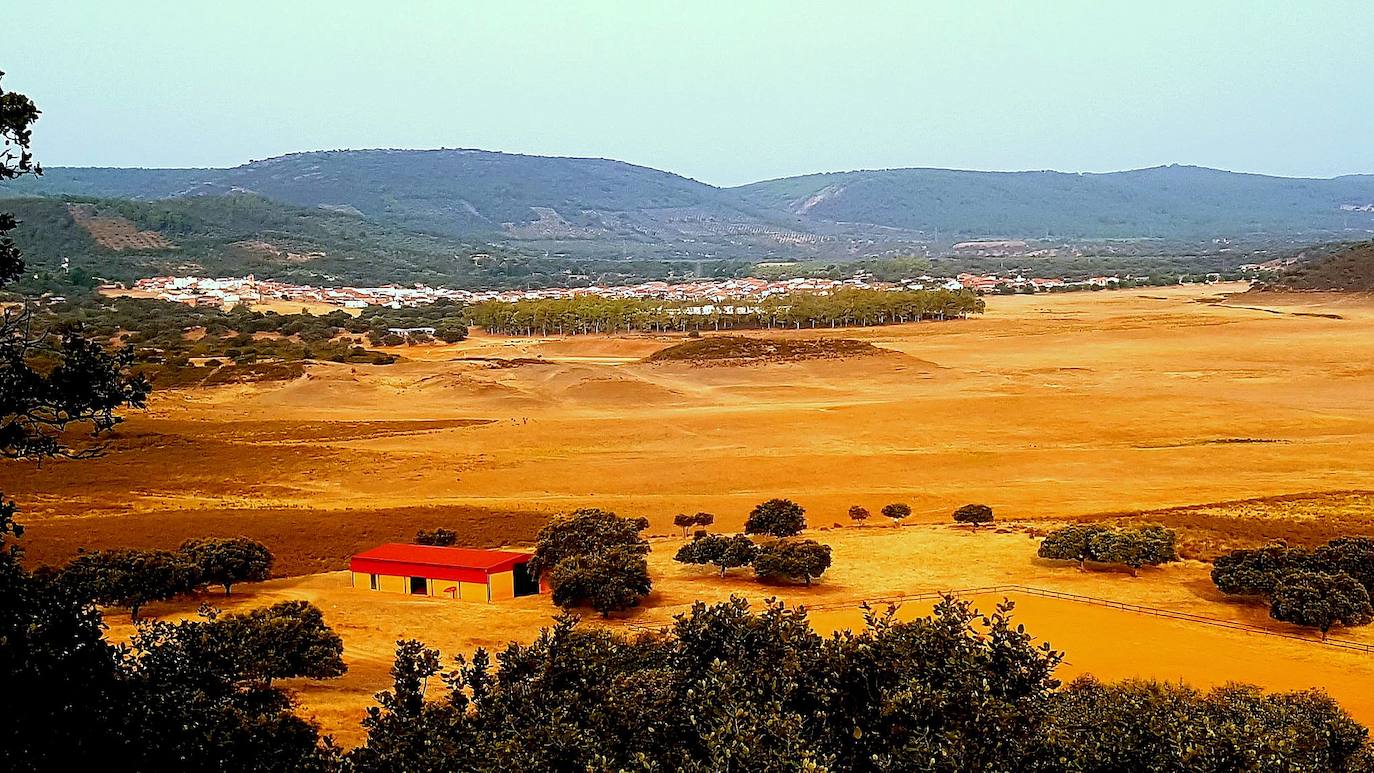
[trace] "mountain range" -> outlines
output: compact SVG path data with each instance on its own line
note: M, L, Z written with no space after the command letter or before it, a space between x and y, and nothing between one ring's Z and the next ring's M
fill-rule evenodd
M665 171L604 159L529 156L475 149L326 151L298 153L222 169L145 169L49 167L44 175L0 183L0 197L141 203L134 227L158 231L156 208L209 215L203 202L248 197L272 204L237 208L242 212L273 209L274 220L315 220L327 229L390 235L439 254L499 248L527 255L612 260L624 258L683 261L819 258L832 260L888 254L932 254L959 241L997 239L1057 244L1138 242L1147 245L1204 245L1220 239L1283 244L1367 238L1374 229L1374 174L1323 179L1285 178L1178 165L1111 173L993 172L914 168L811 174L723 189ZM263 239L246 220L232 236L237 240Z

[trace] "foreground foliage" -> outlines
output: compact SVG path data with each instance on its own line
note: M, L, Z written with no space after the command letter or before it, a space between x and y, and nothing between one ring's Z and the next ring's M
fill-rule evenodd
M739 598L713 605L697 603L665 632L629 638L580 626L566 616L528 645L511 644L493 658L483 649L445 671L439 653L411 640L398 646L392 687L367 714L367 743L347 756L359 773L390 771L622 770L707 771L1215 771L1357 771L1367 733L1318 691L1268 695L1249 687L1229 686L1204 694L1179 686L1140 682L1106 685L1084 679L1063 689L1052 675L1062 656L1029 636L1013 620L1010 602L981 617L966 602L945 598L928 618L899 623L892 612L868 612L864 629L823 638L810 627L804 611L770 603L755 613Z

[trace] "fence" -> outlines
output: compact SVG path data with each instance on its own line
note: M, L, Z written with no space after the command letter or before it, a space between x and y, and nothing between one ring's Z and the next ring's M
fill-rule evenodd
M964 597L977 595L1014 593L1070 601L1234 630L1261 635L1272 636L1366 653L1374 653L1374 645L1338 638L1318 639L1255 625L1183 612L1022 585L999 585L897 595L860 601L840 602L805 606L810 611L832 610L856 607L864 603L874 606L935 599L945 595Z

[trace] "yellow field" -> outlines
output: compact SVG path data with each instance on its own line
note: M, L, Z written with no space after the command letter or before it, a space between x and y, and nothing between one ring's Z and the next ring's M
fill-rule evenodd
M681 339L655 336L518 339L477 336L461 344L397 350L409 359L392 366L316 365L301 380L159 394L123 427L110 455L92 461L0 466L0 489L20 503L34 561L60 561L82 546L169 546L206 532L245 534L268 541L288 574L338 569L360 545L409 538L417 528L456 524L467 542L493 544L528 542L546 513L588 505L651 517L657 593L631 621L659 623L693 599L774 593L744 576L725 580L671 563L674 512L716 512L718 530L738 528L752 504L773 496L789 496L807 507L813 529L846 522L849 505L908 501L921 522L943 521L960 504L986 501L1001 519L1020 522L1250 500L1164 514L1182 527L1311 538L1334 532L1374 532L1374 303L1365 297L1248 296L1217 305L1218 294L1239 287L1192 287L990 299L982 319L881 328L750 334L867 340L889 353L852 359L722 366L643 363L641 358ZM1133 578L1041 565L1026 532L977 534L940 525L830 529L811 535L835 546L836 567L816 589L786 589L786 598L825 604L923 590L1009 583L1045 587L1267 625L1265 610L1220 600L1195 561ZM1373 658L1274 637L1259 637L1027 597L1022 600L1028 627L1069 652L1068 673L1141 674L1210 684L1236 677L1275 687L1325 685L1370 723L1374 708L1350 686L1374 684ZM236 605L284 596L314 599L344 635L353 672L339 682L301 687L303 704L332 730L356 741L356 720L372 692L383 688L395 639L418 636L450 653L532 635L552 614L545 597L486 607L371 595L346 588L346 574L325 573L267 583ZM159 608L170 615L193 612L193 600Z

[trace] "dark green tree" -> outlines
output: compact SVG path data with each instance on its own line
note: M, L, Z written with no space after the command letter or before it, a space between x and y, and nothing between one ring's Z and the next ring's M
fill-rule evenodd
M1089 545L1092 539L1098 535L1107 531L1107 527L1090 524L1071 524L1049 532L1042 541L1037 552L1038 556L1045 559L1074 561L1078 562L1080 570L1084 568L1084 563L1092 557Z
M325 624L322 610L307 601L295 600L279 602L269 607L238 613L217 616L205 626L208 635L217 638L241 659L240 673L269 685L275 678L298 678L325 679L343 675L347 670L342 658L343 646L341 638Z
M414 539L415 544L434 546L452 546L456 544L457 540L457 535L454 531L442 527L431 530L418 530Z
M708 565L712 565L718 568L723 577L729 569L751 565L759 549L748 536L740 535L725 536L721 535L706 535L682 546L673 559L682 563Z
M1211 573L1212 581L1221 592L1231 595L1254 596L1270 596L1281 578L1296 571L1312 570L1314 566L1311 554L1307 551L1279 543L1258 548L1234 550L1215 559Z
M1374 620L1374 612L1368 591L1357 581L1346 573L1328 574L1306 571L1288 573L1278 581L1273 590L1270 613L1272 618L1319 630L1324 640L1333 626L1337 624L1349 627L1366 625Z
M572 608L585 605L590 606L604 617L609 617L610 612L621 611L637 605L642 598L650 593L652 586L643 554L626 547L616 547L600 555L585 555L566 558L555 564L549 575L553 603L561 607Z
M566 558L604 555L613 549L622 548L641 557L650 551L649 543L640 534L649 526L646 518L623 518L611 512L593 508L583 508L571 513L557 516L541 529L536 538L536 551L528 566L531 573L537 577L543 572L551 569Z
M1226 685L1205 694L1180 684L1133 680L1109 685L1084 676L1051 697L1049 722L1044 734L1057 765L1049 769L1090 773L1151 770L1175 773L1284 770L1311 773L1326 771L1353 773L1368 733L1330 698L1318 690L1270 695L1245 685Z
M756 576L762 580L802 581L808 586L831 566L831 547L812 540L775 540L760 545L753 562Z
M759 504L749 513L744 530L745 534L764 535L782 538L797 535L806 528L805 511L800 505L788 499L774 498Z
M994 516L992 508L983 504L967 504L955 510L952 517L956 523L967 523L973 525L976 530L983 524L993 522Z
M269 579L273 556L266 546L256 541L243 537L231 538L203 538L184 541L178 550L199 568L199 582L203 584L217 584L222 586L226 597L231 594L231 585L242 582L260 582Z
M910 516L912 511L910 505L903 503L891 503L886 505L881 509L881 513L886 517L892 520L895 524L899 524L901 520Z
M690 529L696 524L696 519L695 515L684 513L679 513L674 516L674 525L682 529L682 537L686 538Z
M129 608L132 618L136 620L141 607L149 602L169 599L191 592L201 583L199 567L186 556L173 551L155 550L113 549L84 553L74 558L60 570L59 581L78 595L99 604Z
M1312 556L1315 565L1325 571L1343 572L1362 584L1374 596L1374 538L1355 536L1335 539L1315 549Z
M861 523L870 517L870 511L861 505L854 505L849 508L848 513L850 519Z

